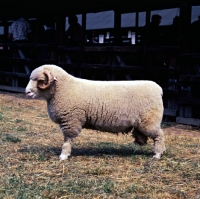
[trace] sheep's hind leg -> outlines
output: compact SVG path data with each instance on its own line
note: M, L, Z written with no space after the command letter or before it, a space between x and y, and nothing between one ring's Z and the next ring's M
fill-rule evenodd
M147 144L148 137L142 133L137 129L135 129L132 131L132 135L135 139L134 143L135 143L141 146Z
M158 132L157 136L154 138L153 137L154 143L154 151L155 155L152 157L155 158L160 159L161 156L164 151L166 150L165 145L165 141L164 134L162 129L161 128Z
M65 137L63 146L62 147L62 151L60 157L59 155L60 160L64 160L68 159L68 158L71 154L71 144L72 140L69 138Z

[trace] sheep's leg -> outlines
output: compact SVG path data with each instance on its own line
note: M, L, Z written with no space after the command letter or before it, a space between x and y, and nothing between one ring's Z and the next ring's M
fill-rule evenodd
M165 141L164 134L161 128L158 132L157 136L154 138L153 137L154 143L154 151L155 155L152 157L155 158L160 159L161 156L164 151L166 150L165 145Z
M59 155L60 160L64 160L68 159L68 158L71 154L71 146L73 139L73 138L77 137L80 132L82 128L82 127L79 121L74 119L72 122L68 121L69 122L63 122L63 123L59 125L64 137L64 143L62 147L62 151L60 157Z
M147 144L148 137L139 131L137 131L139 130L135 128L132 132L132 135L135 139L134 143L135 141L135 143L140 145L141 146Z
M68 158L71 154L71 144L72 140L69 138L65 137L64 139L64 143L62 147L62 151L60 157L59 155L60 160L64 160L68 159Z
M140 130L145 136L150 137L154 140L154 151L155 155L152 157L155 158L160 159L161 156L164 151L166 150L165 145L165 139L164 134L161 128L157 128L157 127L150 125L146 125L147 124L143 125L142 127L142 125L137 128L139 128L139 132Z

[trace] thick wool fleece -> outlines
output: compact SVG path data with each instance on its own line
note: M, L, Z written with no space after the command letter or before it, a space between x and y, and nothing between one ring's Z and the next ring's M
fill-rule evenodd
M35 97L44 97L47 101L47 105L49 116L54 122L59 124L65 138L75 138L80 132L83 127L94 128L103 131L113 132L116 133L133 131L134 128L145 137L152 137L157 144L155 147L155 152L160 154L165 150L163 133L161 129L161 124L163 113L162 90L155 82L149 81L93 81L76 78L68 74L60 67L53 65L43 65L32 72L29 83L26 89L26 94L34 98ZM47 89L42 89L38 88L38 80L44 80L44 82L49 82L48 78L44 73L44 71L49 71L54 80Z

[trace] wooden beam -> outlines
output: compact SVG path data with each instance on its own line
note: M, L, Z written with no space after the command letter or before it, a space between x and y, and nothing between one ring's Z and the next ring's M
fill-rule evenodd
M29 78L30 75L29 74L14 72L8 72L0 71L0 75L10 76L14 77L25 78Z
M200 126L200 119L191 118L177 117L176 118L176 122L179 123L189 125Z
M188 52L189 48L190 29L191 19L191 4L189 0L181 0L180 13L180 40L182 51L183 52Z
M25 88L20 87L16 87L6 86L0 85L0 90L4 90L8 91L17 92L24 93L25 92Z
M134 29L136 30L135 35L135 44L138 44L138 32L139 18L139 14L140 13L136 12L135 25L136 28Z
M200 82L200 76L192 75L180 75L179 77L179 81L195 82Z
M121 36L120 32L121 26L121 13L118 9L114 11L114 23L115 35L114 39L115 37L115 44L120 44L121 40Z
M164 89L163 87L163 94L164 92L163 97L165 97L168 96L166 97L177 98L178 96L178 90L173 89L175 90Z
M178 101L179 104L184 105L200 105L200 99L196 98L197 99L193 98L179 98Z
M164 109L164 115L172 116L176 116L177 112L176 110L168 109Z

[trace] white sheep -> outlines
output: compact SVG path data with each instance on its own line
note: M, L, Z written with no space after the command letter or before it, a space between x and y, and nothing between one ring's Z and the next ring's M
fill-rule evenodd
M82 128L94 128L98 130L116 133L123 132L125 133L132 132L135 142L141 145L145 144L148 136L154 140L154 157L159 159L164 151L165 151L164 134L161 128L161 124L163 113L162 90L155 82L149 81L94 81L77 78L72 76L59 67L54 65L44 65L37 68L31 73L30 80L26 88L26 95L33 98L40 97L46 98L49 117L56 123L59 124L60 127L64 136L64 143L60 157L61 161L67 159L71 154L71 145L72 139L78 136Z

